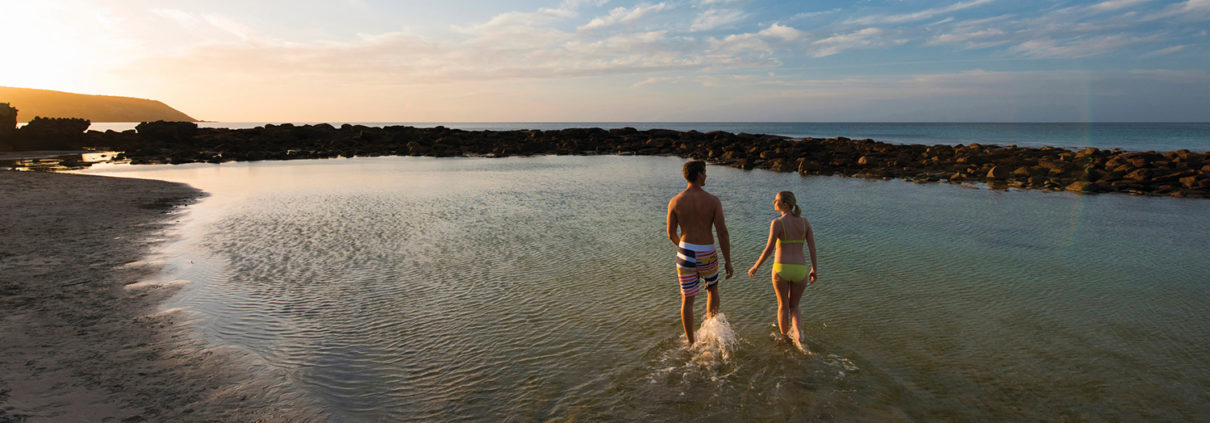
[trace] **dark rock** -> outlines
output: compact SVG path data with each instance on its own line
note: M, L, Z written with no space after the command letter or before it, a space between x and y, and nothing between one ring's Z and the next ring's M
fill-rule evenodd
M1144 169L1136 169L1136 170L1126 175L1125 174L1125 178L1141 182L1150 179L1151 171Z
M18 113L18 109L11 107L9 103L0 103L0 151L11 150L17 133L16 125L16 121Z
M1093 182L1085 181L1077 181L1068 185L1064 188L1066 191L1075 192L1094 192L1094 187L1097 187Z
M90 126L90 121L76 118L48 118L36 117L17 131L17 135L11 145L14 150L70 150L82 148L87 140L83 132Z
M994 180L999 180L1004 179L1008 177L1008 173L1006 169L1001 166L993 166L987 173L986 178Z
M151 140L166 141L182 141L192 139L197 133L198 129L196 123L192 122L175 122L158 121L154 122L143 122L136 126L137 133L141 136Z

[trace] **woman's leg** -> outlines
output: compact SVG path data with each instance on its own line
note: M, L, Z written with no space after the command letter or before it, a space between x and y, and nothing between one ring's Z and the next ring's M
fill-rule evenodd
M772 282L777 298L778 305L777 318L777 322L779 330L782 335L786 335L789 329L790 293L790 283L781 279L775 271L772 276Z
M802 318L799 306L800 301L807 285L807 281L803 280L796 283L787 283L788 287L788 313L792 322L790 330L792 331L791 337L797 341L801 342L802 334Z

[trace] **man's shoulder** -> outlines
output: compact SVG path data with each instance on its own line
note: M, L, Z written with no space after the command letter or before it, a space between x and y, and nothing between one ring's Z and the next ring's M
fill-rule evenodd
M687 191L681 191L676 194L669 200L670 204L673 203L677 202L687 196Z

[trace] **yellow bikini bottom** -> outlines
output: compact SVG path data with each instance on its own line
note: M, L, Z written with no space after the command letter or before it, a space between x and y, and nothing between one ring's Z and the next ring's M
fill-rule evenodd
M772 271L784 280L793 283L803 281L808 275L808 267L804 264L792 264L774 263Z

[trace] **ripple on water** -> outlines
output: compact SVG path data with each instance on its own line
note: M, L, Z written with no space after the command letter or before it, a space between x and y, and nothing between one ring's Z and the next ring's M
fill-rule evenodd
M490 160L391 158L314 162L155 168L212 192L194 211L212 218L188 238L199 264L170 279L194 280L172 304L199 312L202 331L220 343L237 345L290 372L293 382L324 402L337 420L481 420L490 415L519 420L1056 420L1186 420L1210 414L1205 388L1210 385L1210 343L1208 265L1201 255L1210 235L1210 206L1186 200L1009 192L715 168L707 188L724 200L738 275L720 285L725 320L702 321L700 346L689 350L680 338L679 301L670 245L664 237L665 200L683 187L679 159L652 157L537 157ZM772 193L793 189L815 228L820 251L821 282L808 287L802 302L806 343L802 350L776 336L774 299L766 266L757 280L742 275L766 240ZM249 182L247 168L262 171Z

